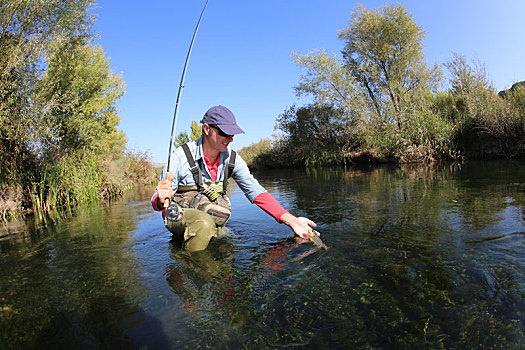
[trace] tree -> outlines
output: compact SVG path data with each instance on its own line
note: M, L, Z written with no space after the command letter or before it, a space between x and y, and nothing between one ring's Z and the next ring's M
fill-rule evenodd
M395 122L401 128L403 112L415 103L414 96L418 98L428 90L435 87L439 77L439 71L436 65L431 69L426 65L422 51L425 34L421 27L415 23L412 17L402 5L383 6L381 10L370 11L360 5L356 12L352 13L352 21L346 28L339 33L339 38L345 41L345 46L342 52L345 66L353 77L358 81L366 92L370 106L378 119L383 123L389 124Z
M196 121L192 121L191 128L191 132L190 136L187 135L189 134L185 131L180 132L176 138L173 144L177 147L182 145L190 141L191 138L191 140L195 140L199 139L202 135L202 127Z
M75 151L80 149L94 151L98 153L110 153L118 155L122 153L126 140L122 131L116 128L120 120L115 107L117 100L124 94L125 88L121 77L114 74L109 67L109 63L101 46L93 46L89 43L81 45L75 40L59 46L51 51L47 70L38 85L38 102L43 115L55 132L56 146L47 147L53 151L57 148L64 152Z
M524 143L525 137L524 92L517 86L510 90L504 99L496 94L496 90L489 79L483 64L476 60L470 64L464 56L454 53L452 59L445 63L445 67L448 69L450 86L448 92L453 103L454 110L457 111L454 121L462 133L462 140L466 147L474 149L476 153L480 153L476 148L483 147L490 149L493 154L500 154L506 157L514 157L523 152L520 145Z
M49 137L55 132L33 102L37 99L35 87L47 67L47 53L50 47L61 41L66 41L71 37L85 38L89 37L93 16L88 12L93 2L92 0L64 0L42 1L18 0L0 0L0 146L0 182L19 182L21 173L28 169L34 169L38 149L46 145L41 136Z
M347 132L351 130L351 126L342 112L328 105L308 105L308 106L297 108L293 106L279 116L276 123L276 128L284 132L290 141L294 144L322 144L326 145L330 144L334 145L341 144L344 140L348 138Z
M419 96L427 90L435 87L439 77L439 71L436 65L431 69L425 64L422 49L425 36L424 32L402 5L383 6L382 11L378 10L372 11L365 9L362 5L352 14L353 18L349 26L339 33L339 38L346 42L343 52L344 61L347 68L366 91L371 105L377 117L384 122L391 122L393 118L400 128L400 117L402 112L414 103L413 96Z
M306 55L300 55L292 53L295 62L305 70L305 74L300 77L299 85L294 88L298 96L305 95L312 95L316 105L323 106L331 106L335 109L342 111L350 123L355 124L362 119L365 103L362 92L355 79L345 67L338 60L335 55L331 56L324 51L320 50L315 50Z
M427 66L422 50L425 33L402 5L383 6L376 10L367 10L361 4L353 14L349 25L339 32L339 37L344 43L341 60L320 50L301 56L293 53L296 63L306 70L296 87L298 95L306 94L312 96L316 105L327 105L337 111L341 111L346 119L346 123L341 123L341 117L329 118L330 125L336 129L344 124L346 141L342 143L348 151L350 145L383 157L399 158L409 149L431 148L426 154L430 154L432 158L436 158L434 145L443 143L433 139L442 137L447 128L439 113L427 113L433 101L432 96L440 83L441 73L437 65ZM281 118L284 127L294 127L290 120L298 121L309 114L287 111ZM414 131L424 125L433 125L439 127L439 132L426 135L423 142ZM296 132L301 133L299 123Z
M175 147L178 147L190 141L187 131L181 131L175 139L174 144Z
M298 95L306 94L314 97L314 103L331 105L334 109L341 110L351 122L352 127L363 130L370 124L380 132L391 125L396 125L399 132L405 119L410 117L409 109L422 108L429 92L436 88L440 78L440 72L436 64L431 69L426 65L422 51L425 34L402 5L386 6L374 11L368 10L360 5L352 15L352 19L349 25L339 33L339 38L345 42L341 61L335 55L331 56L324 51L316 50L307 55L292 54L297 64L306 70L295 89Z
M452 55L452 59L444 64L448 70L450 75L449 80L450 85L449 92L455 96L469 97L475 102L481 102L487 94L492 96L496 94L495 90L488 78L484 65L477 61L474 62L473 67L469 64L464 56L453 52Z
M202 135L202 127L196 121L192 121L191 128L191 140L195 140L199 139Z

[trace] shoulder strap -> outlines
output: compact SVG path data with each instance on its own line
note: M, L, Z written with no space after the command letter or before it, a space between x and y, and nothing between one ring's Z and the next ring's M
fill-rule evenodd
M187 143L186 143L182 145L182 147L186 157L196 185L199 190L202 188L202 173L200 167L196 165L196 164L192 155L190 151Z
M231 177L235 166L236 154L237 154L235 150L231 150L231 152L228 164L224 168L223 190L223 194L226 194L227 190L228 182L229 177Z

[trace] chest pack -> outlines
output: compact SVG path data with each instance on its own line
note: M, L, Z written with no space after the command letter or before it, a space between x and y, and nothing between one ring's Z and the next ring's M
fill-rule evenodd
M231 176L235 166L236 152L232 149L228 163L224 165L224 174L222 182L218 182L206 184L203 181L201 166L202 166L202 159L199 160L199 164L196 163L187 144L183 144L182 147L188 162L196 186L179 186L173 200L183 208L192 208L200 210L209 214L214 220L217 226L221 227L225 225L231 216L231 204L226 194L227 192L228 180Z

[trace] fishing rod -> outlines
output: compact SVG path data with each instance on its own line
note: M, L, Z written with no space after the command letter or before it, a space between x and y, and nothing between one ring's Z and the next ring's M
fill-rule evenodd
M172 126L170 141L167 164L167 174L170 170L170 164L171 154L173 142L174 133L177 119L179 103L180 103L181 93L184 86L185 75L186 73L187 67L196 36L198 30L200 25L200 23L209 0L207 0L202 10L195 29L193 35L188 51L183 69L180 83L177 96L173 119ZM164 203L164 207L168 207L169 203L169 199L166 199Z

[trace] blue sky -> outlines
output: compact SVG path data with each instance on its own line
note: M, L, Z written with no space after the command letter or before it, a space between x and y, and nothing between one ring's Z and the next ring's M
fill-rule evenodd
M424 51L428 63L442 64L451 58L451 52L456 52L467 57L469 61L476 59L484 64L490 79L498 90L509 87L516 81L525 80L525 46L522 38L525 34L525 0L454 0L428 1L414 0L394 2L376 1L309 0L287 0L241 1L209 0L194 46L187 71L178 117L176 133L189 129L192 120L199 121L209 107L220 104L225 105L233 111L246 134L236 136L232 146L237 149L273 135L276 117L295 103L302 105L307 101L296 98L293 90L302 72L289 55L292 51L302 54L321 48L338 55L344 44L337 37L338 31L346 27L359 2L371 10L385 4L402 3L413 16L415 21L427 32ZM98 17L94 29L98 36L97 43L102 45L110 61L110 67L124 78L127 91L117 105L122 119L119 126L128 136L128 148L141 151L150 150L154 162L166 163L175 102L185 59L193 32L205 0L152 0L148 2L133 0L98 0L95 13Z

